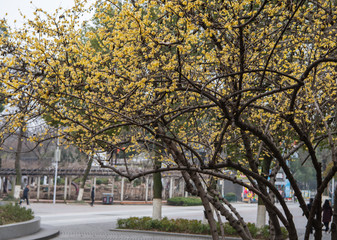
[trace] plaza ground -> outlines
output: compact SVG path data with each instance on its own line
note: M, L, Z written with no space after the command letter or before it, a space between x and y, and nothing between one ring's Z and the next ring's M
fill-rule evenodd
M117 220L120 218L152 216L152 205L148 204L121 204L103 205L99 203L92 207L86 203L79 204L77 203L58 203L54 204L50 203L36 203L32 202L30 206L22 205L33 210L36 216L41 216L41 224L53 226L60 230L60 235L53 239L125 239L129 240L134 239L182 239L208 239L203 237L172 236L168 235L152 234L145 233L112 231L111 230L116 228ZM202 206L181 207L165 205L165 203L162 208L162 216L170 218L182 218L203 220L203 210ZM298 203L288 203L288 206L294 217L295 224L297 228L300 238L298 239L303 239L306 220L302 213ZM233 203L234 206L247 222L256 222L257 204ZM326 240L332 238L323 232L323 239Z

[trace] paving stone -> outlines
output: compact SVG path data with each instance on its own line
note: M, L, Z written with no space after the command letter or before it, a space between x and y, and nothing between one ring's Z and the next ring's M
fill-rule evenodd
M203 237L197 238L194 236L189 237L183 236L177 236L179 235L172 236L165 234L157 234L133 232L110 231L111 224L99 223L93 224L86 224L71 226L62 226L58 227L61 233L57 237L52 239L63 240L70 240L74 239L74 240L78 239L83 240L92 240L96 239L103 240L109 239L114 240L124 239L122 240L165 240L192 240L190 239L199 240L203 240L207 239Z

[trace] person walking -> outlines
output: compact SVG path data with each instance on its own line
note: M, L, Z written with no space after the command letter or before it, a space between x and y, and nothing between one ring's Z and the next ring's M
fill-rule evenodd
M323 215L322 219L323 223L325 226L326 227L325 232L327 233L329 230L329 224L331 220L333 213L331 205L329 200L325 200L325 201L322 208Z
M96 188L92 187L91 194L91 201L90 205L93 206L94 205L95 195L95 189Z
M311 209L313 202L313 198L310 198L308 205L307 203L307 207L310 213Z
M27 184L23 192L23 196L20 200L20 204L19 202L20 206L23 200L24 202L26 200L28 206L29 204L28 195L29 189L29 185Z

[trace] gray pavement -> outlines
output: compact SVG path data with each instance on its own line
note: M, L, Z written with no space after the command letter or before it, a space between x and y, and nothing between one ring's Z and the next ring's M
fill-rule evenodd
M92 224L84 224L72 226L63 226L59 227L60 231L60 235L54 239L66 240L73 239L86 239L84 240L100 239L104 240L109 239L115 240L119 239L132 240L144 239L149 240L161 240L165 239L170 240L175 240L208 239L212 239L209 237L201 237L182 235L171 235L163 233L162 234L154 233L156 234L134 231L136 232L130 231L111 231L112 224L108 223L96 223Z
M60 230L60 235L53 239L66 239L70 240L83 239L125 239L129 240L134 239L142 239L157 240L170 239L175 240L179 239L183 240L192 239L211 239L200 236L170 235L161 233L157 234L146 233L127 231L110 231L116 228L117 219L122 218L127 218L133 216L152 216L152 205L121 205L117 204L109 205L96 205L92 207L87 204L63 204L59 203L55 204L47 203L33 203L27 207L32 209L36 216L41 216L41 224L45 224L53 226ZM162 211L162 215L171 218L182 218L203 220L203 210L201 206L185 207L178 207L163 205ZM294 217L295 224L297 227L299 239L303 239L306 220L302 215L301 211L297 203L289 203L288 206ZM257 204L252 204L236 203L234 206L247 222L256 222ZM330 235L323 233L323 240L331 239Z

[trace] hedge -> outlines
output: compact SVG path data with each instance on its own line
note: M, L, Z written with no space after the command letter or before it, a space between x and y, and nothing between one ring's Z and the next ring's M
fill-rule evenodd
M210 229L209 224L204 224L199 220L177 219L169 219L166 217L160 220L154 220L149 217L141 217L143 218L135 217L131 217L126 219L117 219L117 228L122 229L145 230L182 233L197 234L210 235ZM247 226L253 238L258 239L269 239L269 227L258 228L252 223L247 223ZM224 222L224 232L225 236L238 236L236 231L228 222ZM287 237L287 232L285 228L282 228L283 236L285 240ZM218 223L218 231L220 235L220 226Z
M191 206L202 205L202 202L200 198L196 197L173 197L175 198L170 198L167 200L167 204L169 205L180 206Z
M7 205L0 206L0 225L10 224L13 223L26 221L30 220L34 218L33 213L31 209L27 209L23 207L21 207L17 204L14 205L10 204L5 204Z

